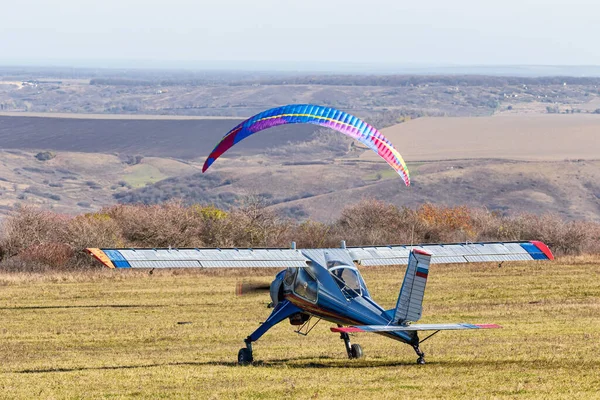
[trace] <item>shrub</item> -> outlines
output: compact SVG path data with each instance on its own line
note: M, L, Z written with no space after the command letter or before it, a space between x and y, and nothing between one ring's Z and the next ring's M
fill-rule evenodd
M56 154L52 153L54 152L47 151L43 151L45 152L40 152L35 155L35 158L40 161L47 161L52 159L56 157Z
M78 268L91 265L90 258L82 251L87 247L287 247L295 240L299 248L338 247L341 240L346 240L348 245L377 245L437 242L540 240L548 244L556 255L600 254L600 223L577 221L565 221L555 214L503 216L482 208L450 207L425 204L415 209L402 208L377 200L364 200L343 210L339 219L329 224L310 220L300 222L283 217L267 207L264 197L249 198L242 206L225 211L215 207L196 204L189 206L177 200L157 205L117 205L98 211L71 217L26 206L16 208L4 222L0 244L0 257L3 269L13 271L44 271L48 269Z

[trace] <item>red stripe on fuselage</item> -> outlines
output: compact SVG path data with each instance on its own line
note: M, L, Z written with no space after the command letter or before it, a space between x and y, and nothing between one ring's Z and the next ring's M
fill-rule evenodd
M356 327L350 326L352 327L341 327L343 328L335 327L331 327L330 329L332 332L343 333L363 332L365 331L361 329Z
M289 294L285 297L290 302L303 310L318 317L328 320L332 322L337 323L348 325L359 325L364 324L360 321L351 319L325 310L319 307L315 304L309 302L294 295Z

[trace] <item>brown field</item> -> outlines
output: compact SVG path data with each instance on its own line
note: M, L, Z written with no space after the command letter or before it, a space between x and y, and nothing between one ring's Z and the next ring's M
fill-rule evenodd
M412 161L484 158L499 158L515 160L556 161L583 159L600 159L600 115L562 115L507 115L490 117L422 118L388 128L382 131L395 145L407 161ZM378 160L378 156L371 152L366 152L361 156L362 160Z
M119 120L209 120L213 119L222 120L228 120L230 119L239 120L239 117L227 116L204 116L182 115L161 115L139 114L117 114L71 113L34 112L0 112L0 116L13 117L27 117L50 118L84 119L96 119Z
M192 159L206 156L229 130L237 125L242 119L152 119L134 118L102 119L54 118L19 116L0 116L0 149L19 149L86 152L95 153L111 153ZM290 125L281 127L275 135L257 135L241 142L232 152L238 154L248 150L258 152L272 146L284 145L289 142L304 141L319 128L312 125Z

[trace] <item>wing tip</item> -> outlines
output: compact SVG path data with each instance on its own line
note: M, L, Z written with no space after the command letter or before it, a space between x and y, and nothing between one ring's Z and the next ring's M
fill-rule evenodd
M87 253L91 255L105 266L112 269L115 269L115 265L113 263L103 250L102 250L98 248L86 248L85 250Z
M216 158L212 157L212 153L205 161L202 168L202 173L204 173L212 164L215 160L215 159Z
M530 243L534 245L550 260L554 260L554 255L546 244L540 241L530 241Z

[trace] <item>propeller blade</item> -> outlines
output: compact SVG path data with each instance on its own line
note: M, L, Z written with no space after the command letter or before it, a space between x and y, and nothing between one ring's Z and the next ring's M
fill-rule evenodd
M236 285L236 295L240 296L251 293L268 292L270 291L270 283L250 282L238 282Z

